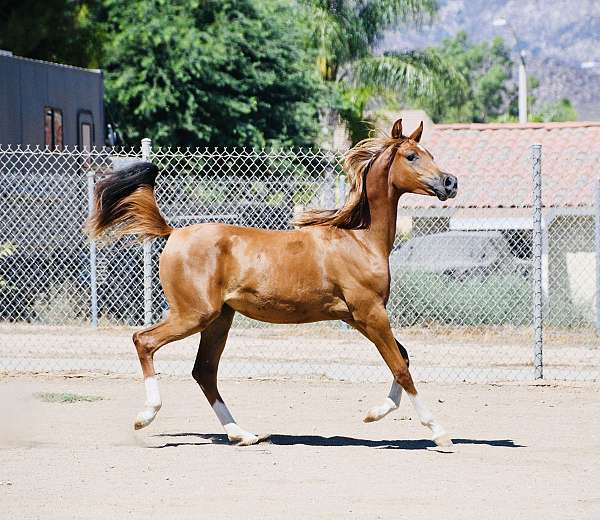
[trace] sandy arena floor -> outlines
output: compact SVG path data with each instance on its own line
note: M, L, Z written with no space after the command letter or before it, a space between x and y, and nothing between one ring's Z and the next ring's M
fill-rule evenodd
M397 412L378 423L364 424L361 420L366 410L386 396L386 384L363 384L310 380L304 381L226 380L221 389L240 425L258 433L273 433L271 441L245 448L227 445L215 417L192 379L161 378L164 407L151 427L134 434L131 421L145 397L141 380L123 377L0 376L0 517L9 519L132 518L282 519L295 518L528 519L600 519L600 413L599 384L526 385L420 384L421 392L456 441L456 453L440 453L426 449L433 446L405 400ZM99 402L45 403L34 397L35 392L69 392L103 397Z
M219 372L225 377L319 377L358 382L384 382L390 380L389 371L372 344L355 331L349 329L325 327L317 325L272 326L261 328L235 328L231 330ZM453 382L527 381L534 380L532 331L524 328L440 329L426 328L396 330L396 335L408 349L413 377L420 381ZM93 331L90 327L47 326L0 323L0 370L11 372L92 372L135 375L141 371L131 338L134 328L101 328ZM544 358L544 377L550 380L598 380L600 376L600 343L593 331L576 333L547 329L545 333ZM156 355L157 370L164 374L186 376L190 374L198 346L199 334L163 347Z

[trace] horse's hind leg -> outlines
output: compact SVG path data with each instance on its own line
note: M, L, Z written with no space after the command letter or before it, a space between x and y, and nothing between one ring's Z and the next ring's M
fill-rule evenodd
M192 317L183 316L173 311L167 319L160 323L141 331L134 332L133 339L143 372L146 390L146 402L143 410L138 413L134 425L135 430L140 429L150 424L154 419L161 407L161 401L158 384L155 374L153 359L155 352L164 345L176 340L182 339L202 329L211 318L209 315L204 322Z
M383 418L391 412L399 408L402 395L402 387L394 380L391 385L391 387L387 397L381 405L375 406L370 409L364 419L365 423L377 421ZM409 367L409 359L407 351L402 344L395 340L397 346L400 353L406 364L407 368Z
M222 425L230 441L240 445L247 445L254 444L259 441L259 437L239 427L224 402L218 390L217 381L218 366L227 338L235 312L231 307L224 305L219 317L212 322L201 334L201 339L195 363L193 368L192 375L199 385Z

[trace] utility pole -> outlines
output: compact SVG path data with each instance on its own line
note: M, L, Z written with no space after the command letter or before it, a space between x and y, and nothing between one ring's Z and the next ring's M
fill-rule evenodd
M519 123L523 124L528 122L527 105L527 78L526 71L525 54L524 50L520 50L520 59L518 73L519 84L518 99Z
M528 122L527 105L527 81L525 55L525 51L522 43L519 39L514 28L511 23L504 18L495 18L492 23L493 26L498 27L507 26L510 30L515 40L515 45L519 52L518 81L518 101L519 123L524 124Z

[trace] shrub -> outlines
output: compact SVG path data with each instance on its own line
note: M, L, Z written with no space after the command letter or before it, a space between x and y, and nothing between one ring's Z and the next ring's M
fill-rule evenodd
M496 274L485 276L475 276L459 279L443 274L427 272L409 272L399 269L392 272L392 284L390 297L387 306L391 323L396 326L409 326L432 323L470 326L489 325L525 325L530 323L532 314L531 283L529 279L518 274Z
M7 258L15 252L16 248L14 245L9 242L4 243L0 243L0 260ZM8 287L8 282L4 278L0 276L0 290Z
M36 298L33 304L33 310L36 322L50 325L80 323L84 319L87 308L83 295L78 293L76 288L67 283L66 281L56 287L50 287L47 293L40 293Z

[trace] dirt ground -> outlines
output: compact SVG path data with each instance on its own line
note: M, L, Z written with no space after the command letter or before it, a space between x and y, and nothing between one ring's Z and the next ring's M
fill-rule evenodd
M257 328L235 328L231 330L219 372L226 377L319 377L358 382L386 382L389 378L389 371L372 344L355 331L349 329L326 327L318 325L272 326ZM498 327L450 329L433 327L396 330L396 335L408 349L413 377L420 381L453 382L528 381L534 379L533 356L533 341L530 329ZM89 327L28 325L0 323L0 370L14 372L62 372L72 371L129 374L139 374L139 364L131 338L134 329L116 327L93 330ZM545 330L544 377L553 380L600 380L600 343L593 331L577 333ZM164 347L156 354L157 370L164 374L186 376L190 374L200 337L195 335Z
M318 518L505 519L509 518L600 519L600 385L591 383L536 385L420 384L421 393L455 440L456 453L437 453L406 399L398 411L378 423L364 424L361 420L366 410L386 397L387 385L309 380L224 380L220 387L240 425L261 434L272 433L271 441L245 448L228 445L212 412L192 379L161 377L163 408L152 426L135 434L132 428L133 417L144 400L144 388L140 379L121 377L4 376L0 376L0 517L9 519L122 518L242 518L247 519ZM66 392L103 397L97 402L45 403L34 395L39 392Z

